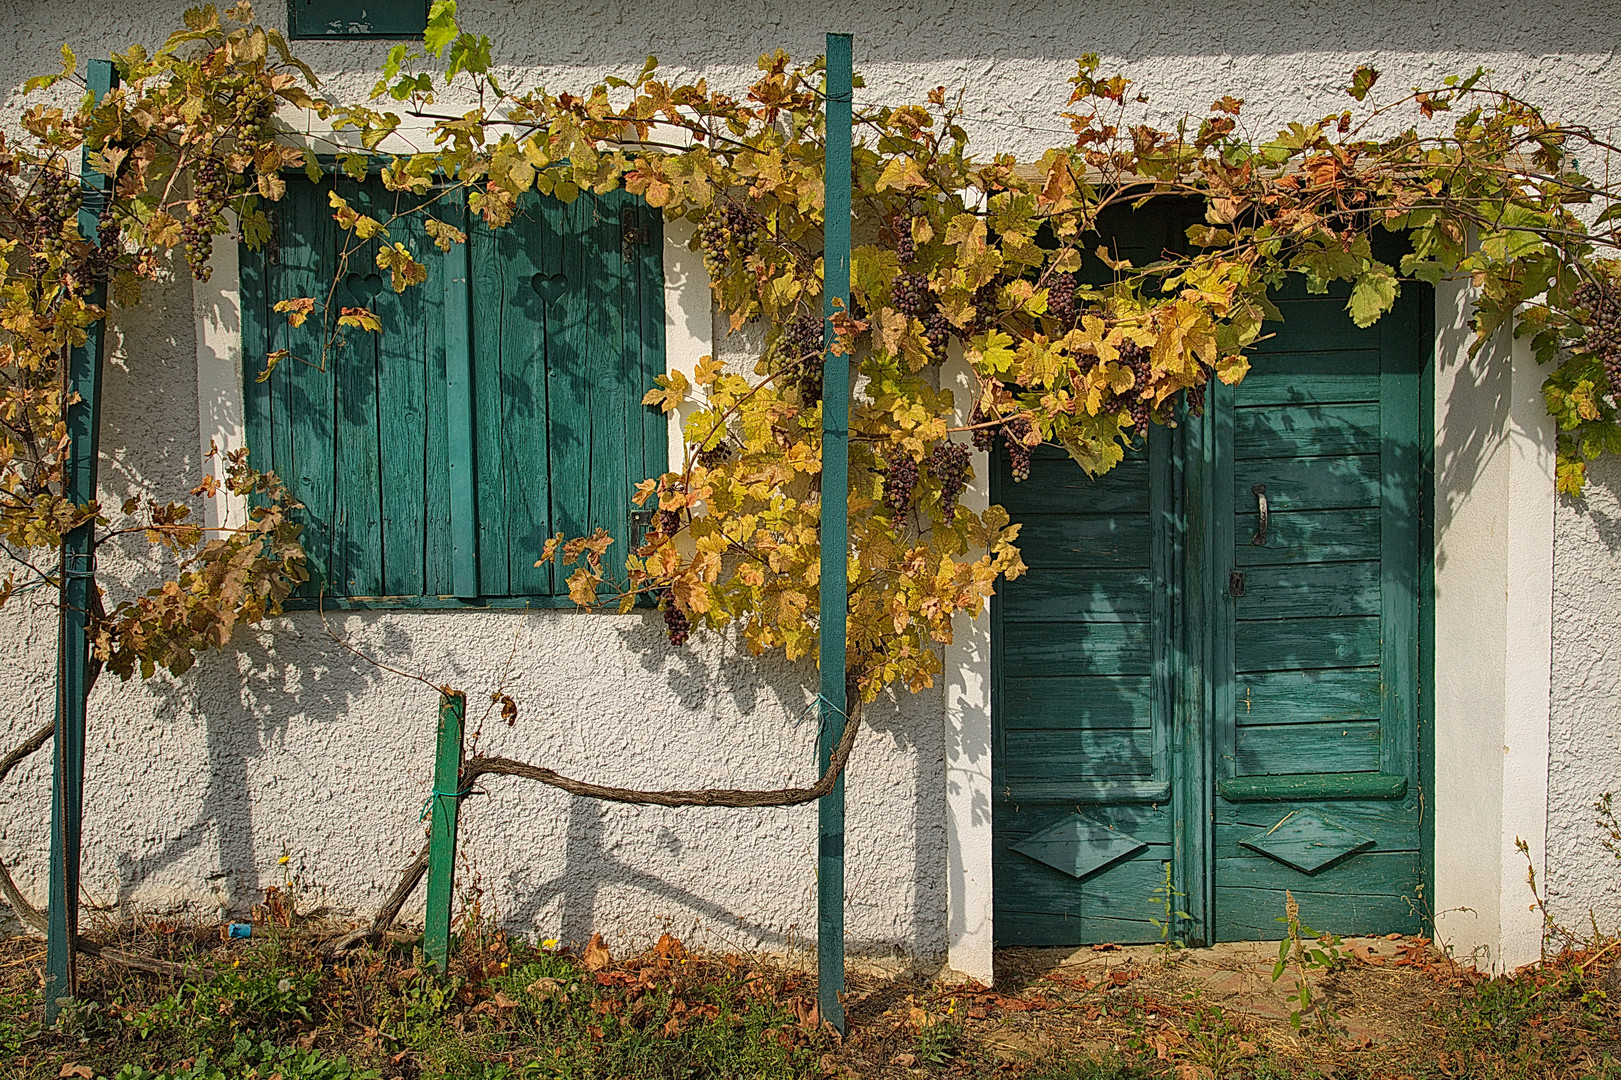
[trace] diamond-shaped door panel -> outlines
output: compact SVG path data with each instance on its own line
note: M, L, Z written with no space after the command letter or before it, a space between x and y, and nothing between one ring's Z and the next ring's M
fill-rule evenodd
M1292 811L1269 829L1252 834L1240 841L1241 845L1309 875L1314 874L1354 854L1374 846L1375 840L1313 810Z
M1012 850L1078 879L1084 878L1145 849L1148 845L1121 831L1107 827L1078 814L1073 814L1011 846Z

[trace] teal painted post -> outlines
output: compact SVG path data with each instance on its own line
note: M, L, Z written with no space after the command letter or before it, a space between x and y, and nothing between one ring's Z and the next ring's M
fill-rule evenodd
M430 796L430 837L424 944L424 951L428 959L442 973L447 970L459 806L459 776L463 753L464 695L441 693L433 790Z
M473 403L474 394L470 313L471 236L464 243L453 245L446 257L443 300L447 384L446 404L451 523L453 590L457 598L474 599L480 595L477 564L476 479L474 460ZM466 190L458 190L446 197L443 218L465 234L468 228Z
M819 651L821 722L818 750L819 771L825 771L845 728L848 523L849 358L832 353L832 322L825 322L826 353L824 358L819 593ZM824 256L824 317L830 321L835 311L848 309L850 290L852 152L852 36L831 33L827 37L827 77ZM844 988L844 778L842 772L831 792L819 801L818 897L818 1000L820 1016L842 1033L846 1024L841 998Z
M94 522L70 530L63 538L59 579L60 603L57 692L55 716L51 855L49 874L45 1008L47 1021L54 1020L61 1000L77 993L73 943L77 933L87 695L91 684L90 649L86 628L94 583ZM68 443L63 495L76 505L91 502L96 496L101 373L105 338L104 321L87 326L85 344L70 350L66 380L70 402L64 409ZM109 195L110 179L91 169L89 146L82 151L81 188L82 200L77 222L80 234L92 244L99 242L99 206ZM97 102L113 87L115 76L111 61L90 61L86 80ZM105 280L93 282L87 300L98 307L106 304Z

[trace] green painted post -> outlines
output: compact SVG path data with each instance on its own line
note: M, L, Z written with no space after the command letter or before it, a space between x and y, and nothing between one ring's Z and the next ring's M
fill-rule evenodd
M473 405L474 395L470 314L471 238L453 247L446 256L444 290L447 425L452 546L453 586L456 597L467 599L479 597L475 492ZM468 228L466 191L455 191L445 200L444 219L465 233Z
M846 646L848 587L848 463L849 357L832 354L832 322L825 322L825 339L830 343L824 358L820 546L819 649L821 721L818 751L819 771L825 771L846 724ZM850 290L852 151L852 37L846 34L827 35L827 76L824 256L824 317L830 321L835 311L848 309ZM818 891L818 1000L820 1016L842 1033L846 1028L841 996L844 989L844 779L842 772L831 792L819 801Z
M430 838L424 945L425 956L442 972L447 971L459 803L459 776L463 753L463 724L465 712L465 696L459 693L441 693L433 790L430 799Z
M61 1000L75 995L77 987L73 943L77 933L87 695L92 681L87 623L94 582L94 524L89 522L68 532L63 538L59 579L60 608L57 691L55 715L51 852L49 874L45 1000L46 1020L54 1020ZM65 382L72 402L64 407L68 446L63 495L75 504L89 503L96 497L101 374L105 336L103 321L88 325L84 344L70 350ZM92 244L98 243L100 205L108 196L109 178L91 169L89 146L82 151L81 186L82 200L77 223L80 234ZM116 76L111 61L99 60L87 64L87 83L97 102L113 87ZM105 280L92 283L87 302L98 307L106 304Z

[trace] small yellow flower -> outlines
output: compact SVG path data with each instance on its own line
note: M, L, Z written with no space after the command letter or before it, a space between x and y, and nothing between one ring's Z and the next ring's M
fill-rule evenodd
M240 960L236 960L234 960L232 965L234 969L240 966Z
M280 865L287 865L290 861L290 855L283 854L278 861Z
M543 949L551 950L557 948L559 944L558 938L549 938L542 941L541 945Z

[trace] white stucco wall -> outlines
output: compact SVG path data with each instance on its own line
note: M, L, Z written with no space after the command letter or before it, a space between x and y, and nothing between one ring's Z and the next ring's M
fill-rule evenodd
M968 85L969 128L978 144L1030 156L1065 136L1052 117L1066 100L1074 56L1093 50L1137 80L1162 116L1203 109L1222 93L1244 96L1250 129L1342 108L1338 89L1356 63L1375 63L1394 87L1488 66L1499 84L1535 96L1557 117L1601 121L1621 115L1620 25L1600 3L1309 4L1207 0L1184 4L815 3L774 7L729 0L563 5L467 0L463 24L491 35L508 84L536 80L556 89L635 72L652 52L673 72L738 87L752 75L756 55L779 46L810 57L828 30L854 32L862 101L915 99L932 85ZM92 697L85 882L95 901L245 903L280 875L275 862L286 843L342 908L375 904L418 839L417 811L428 789L434 700L427 688L355 664L307 613L281 620L250 638L241 654L209 658L184 678L137 686L104 681ZM345 615L333 623L381 657L477 693L505 682L524 710L515 728L486 722L482 747L609 781L663 785L803 781L811 774L812 725L797 723L812 672L752 661L713 641L672 653L652 615L466 613ZM576 939L597 928L621 938L701 925L717 944L784 946L814 933L814 811L637 810L572 801L534 785L498 781L469 805L467 851L488 903L515 926ZM983 957L984 850L983 755L975 733L946 735L944 717L976 714L984 684L963 676L943 690L872 709L849 784L849 925L856 945L938 957L955 936L965 957ZM1621 472L1600 470L1592 504L1559 509L1554 637L1572 666L1554 675L1549 877L1562 910L1584 909L1589 895L1616 905L1615 871L1591 857L1587 805L1616 776L1616 530L1610 526ZM114 505L131 489L176 498L199 472L198 324L184 277L117 324L105 405L103 496ZM139 41L155 45L178 19L184 0L11 1L0 6L0 88L50 66L65 39L85 58ZM8 745L49 716L54 642L51 610L24 595L1 612L0 736ZM23 861L22 883L37 894L48 821L48 765L43 754L6 782L0 858ZM364 94L386 44L299 44L333 93ZM1500 803L1507 766L1493 758L1513 688L1487 695L1498 719L1469 777L1494 778ZM1499 805L1487 857L1501 882L1509 817ZM1482 627L1480 646L1501 659L1514 653L1508 626ZM140 565L109 556L103 566L117 580L142 581ZM1479 545L1491 560L1490 515L1481 538L1452 533L1455 552ZM948 847L961 861L948 888Z

